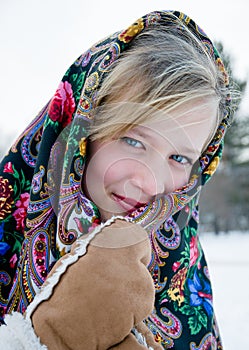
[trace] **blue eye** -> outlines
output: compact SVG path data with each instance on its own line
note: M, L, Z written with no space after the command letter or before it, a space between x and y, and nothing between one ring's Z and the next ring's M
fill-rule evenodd
M178 163L183 164L183 165L190 164L191 166L192 162L188 157L185 157L181 155L171 155L173 156L169 157Z
M144 145L139 141L135 139L128 137L122 137L121 140L128 144L128 145L133 147L136 148L144 148Z

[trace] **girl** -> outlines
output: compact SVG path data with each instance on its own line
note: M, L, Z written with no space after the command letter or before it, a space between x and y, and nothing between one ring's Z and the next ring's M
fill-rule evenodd
M188 16L176 11L161 11L146 14L127 29L102 40L85 53L68 69L52 99L12 147L10 153L2 161L0 182L2 191L1 201L2 279L1 300L2 314L18 311L25 316L48 349L66 349L65 332L58 326L55 319L67 322L71 316L76 333L68 341L73 349L146 348L149 343L153 348L176 349L222 349L213 309L211 288L207 265L197 234L198 218L198 199L201 188L215 171L221 157L224 134L231 121L231 92L227 74L218 53L204 32ZM148 233L152 253L148 263L144 254L143 264L147 265L150 277L139 278L137 253L146 240L140 231L141 227ZM98 333L94 325L82 333L82 325L97 317L96 325L105 324L111 309L116 310L102 335L109 342L89 343L87 339L97 337ZM97 306L99 292L103 302L90 317L86 316L91 308L91 294L82 291L89 283L89 272L98 283L92 297ZM111 249L103 250L102 260L95 267L94 250L91 246L84 257L86 246L97 233L91 245ZM114 244L111 238L121 236L125 232L127 252L112 257L112 249L123 248L123 238ZM125 323L132 314L135 321L124 331L112 329L120 322L120 313ZM105 288L107 279L115 291L125 290L124 297L113 299ZM7 327L1 327L1 332L11 333L12 318L7 316ZM136 326L147 339L143 346L138 343L139 334ZM126 264L134 266L129 272L122 273ZM130 282L135 274L138 278L136 288ZM110 254L114 272L107 269ZM103 271L102 280L95 276L97 270ZM151 297L149 281L153 281L154 293ZM87 300L78 313L79 300ZM137 300L129 312L130 303L123 300ZM45 321L44 316L49 310L54 310ZM130 255L129 248L140 247ZM114 284L114 276L120 276L119 282ZM67 285L75 286L71 295ZM108 331L112 333L119 336L110 339ZM76 294L79 282L82 294ZM74 262L75 271L67 267ZM105 321L97 316L105 314ZM34 298L46 280L41 292ZM137 318L138 310L144 310ZM52 332L49 324L56 327ZM70 308L66 302L70 297Z

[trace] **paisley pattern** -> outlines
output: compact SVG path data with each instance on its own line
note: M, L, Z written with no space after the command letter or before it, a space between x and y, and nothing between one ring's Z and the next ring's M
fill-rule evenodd
M203 42L224 76L224 85L228 85L228 79L223 65L218 53L207 36L188 16L176 11L157 11L149 14L139 19L127 29L117 33L97 43L75 61L63 77L54 96L23 133L12 147L0 165L0 313L2 321L5 313L10 313L14 310L24 312L44 282L54 263L70 250L72 243L80 236L90 231L100 223L98 208L83 195L81 188L81 180L86 159L86 142L98 87L120 54L126 49L133 38L145 28L179 18L183 26L188 26L197 38ZM222 154L224 134L230 122L228 111L217 129L216 134L201 157L199 166L194 169L189 184L174 192L159 198L154 202L130 214L129 219L135 223L143 226L148 232L152 248L152 256L148 268L155 284L155 310L145 322L154 335L156 340L166 349L197 349L201 350L222 349L212 304L212 291L205 257L197 235L198 219L198 200L200 189L210 178L216 169Z

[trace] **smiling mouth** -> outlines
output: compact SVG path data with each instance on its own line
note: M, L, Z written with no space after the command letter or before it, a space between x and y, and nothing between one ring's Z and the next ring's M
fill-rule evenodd
M134 210L147 205L146 203L142 203L137 201L136 200L112 193L112 197L116 203L117 202L123 209L125 209L126 212L130 212Z

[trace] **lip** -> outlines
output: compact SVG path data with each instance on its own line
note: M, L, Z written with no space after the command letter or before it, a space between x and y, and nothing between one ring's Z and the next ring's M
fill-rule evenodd
M146 205L146 203L142 203L137 201L137 200L130 198L119 195L115 193L112 193L112 197L116 203L117 202L123 209L128 212L133 211L133 210Z

